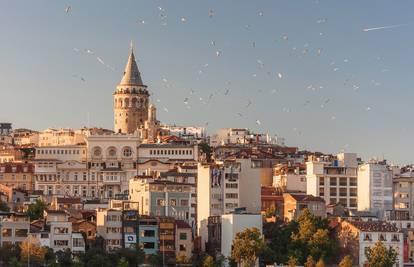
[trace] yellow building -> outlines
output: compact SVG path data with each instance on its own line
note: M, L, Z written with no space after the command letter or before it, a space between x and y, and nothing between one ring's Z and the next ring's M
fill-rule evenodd
M33 178L34 168L33 164L16 162L17 163L0 163L0 184L2 184L14 188L18 188L26 190L32 190L34 187L34 182Z

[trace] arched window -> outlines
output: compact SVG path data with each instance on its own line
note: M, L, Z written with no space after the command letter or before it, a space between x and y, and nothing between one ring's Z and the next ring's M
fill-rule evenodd
M123 156L126 157L131 157L132 155L132 149L129 147L124 147L123 150Z
M138 108L137 104L138 100L137 102L137 98L133 97L135 98L132 98L132 107L136 108L137 106Z
M124 102L124 106L125 108L129 107L129 103L130 103L128 98L125 98Z
M117 155L117 151L115 147L109 147L107 151L107 156L110 158L115 158Z
M123 100L121 97L118 101L118 108L122 108L123 104Z
M92 151L92 156L95 157L101 157L102 155L102 149L99 147L94 147Z

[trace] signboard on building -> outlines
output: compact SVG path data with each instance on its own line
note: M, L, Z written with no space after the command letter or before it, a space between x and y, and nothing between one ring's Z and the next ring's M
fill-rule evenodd
M134 244L138 241L137 240L136 234L125 234L125 244Z

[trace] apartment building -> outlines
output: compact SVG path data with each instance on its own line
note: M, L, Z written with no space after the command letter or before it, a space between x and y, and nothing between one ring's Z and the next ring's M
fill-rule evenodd
M191 258L193 249L193 237L192 239L193 234L192 227L186 222L182 220L176 220L175 224L176 226L175 232L176 236L175 237L176 243L175 248L176 246L176 258L183 258L187 260Z
M33 181L34 173L34 165L29 163L17 162L10 162L8 163L0 163L0 183L14 189L16 188L25 190L29 190L29 191L34 189L34 179Z
M385 215L385 211L392 210L393 208L393 178L394 174L392 168L387 165L386 161L380 161L372 160L363 164L358 167L358 208L359 211L369 211L381 219L383 219Z
M289 166L286 164L278 164L273 167L273 186L279 188L284 192L299 192L306 193L307 188L306 177L306 166L302 164L292 165L294 166Z
M25 240L28 236L30 229L30 219L25 214L15 213L0 214L0 245L3 246L8 245L19 244Z
M155 159L159 160L163 162L198 162L199 156L198 145L194 144L168 143L159 143L157 144L140 144L138 148L138 158L139 162Z
M404 220L414 220L414 171L410 169L404 170L401 173L394 176L392 181L393 183L393 210L390 215L391 219Z
M212 216L219 216L233 212L238 208L242 208L251 213L259 213L261 209L261 176L262 172L261 168L256 168L257 166L253 160L249 158L239 158L232 160L227 160L223 162L215 164L199 164L198 168L197 185L197 196L198 200L197 211L197 230L198 234L201 238L201 246L204 251L205 245L208 240L208 218Z
M341 203L346 208L352 211L356 211L358 207L357 176L358 164L357 155L353 153L341 153L334 157L328 156L322 157L318 157L311 156L306 163L307 172L306 176L307 188L307 194L309 194L323 198L327 204L332 204Z
M381 241L387 248L392 247L398 253L396 266L403 266L404 261L403 257L404 253L403 233L396 227L388 222L380 221L348 221L342 220L337 229L338 239L340 243L340 251L341 255L351 255L355 264L362 267L366 260L365 252L367 248L374 246L377 241Z
M312 195L284 193L283 198L284 207L283 208L284 214L283 218L287 221L291 221L297 219L301 214L304 209L308 209L313 215L318 216L324 218L326 217L326 207L324 199L320 197L316 197Z
M130 188L129 198L131 201L138 202L140 214L154 216L163 216L172 217L178 220L184 220L192 226L195 222L195 215L191 217L191 184L179 182L175 182L164 179L154 179L151 177L136 177L130 180L129 188Z

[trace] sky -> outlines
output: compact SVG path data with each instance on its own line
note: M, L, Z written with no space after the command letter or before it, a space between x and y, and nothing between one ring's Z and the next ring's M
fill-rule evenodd
M204 126L210 134L222 127L245 127L257 131L285 137L287 145L328 153L355 152L367 160L372 157L384 158L393 163L403 164L412 162L414 124L410 122L414 109L413 100L414 24L414 1L404 1L274 0L261 1L235 0L193 1L125 0L121 1L99 0L40 0L36 1L0 0L0 121L12 122L15 128L45 129L49 127L64 127L79 128L84 126L113 128L113 93L121 78L132 40L143 82L149 87L152 102L156 105L160 122L170 124ZM365 31L363 30L391 25L401 25L396 27Z

